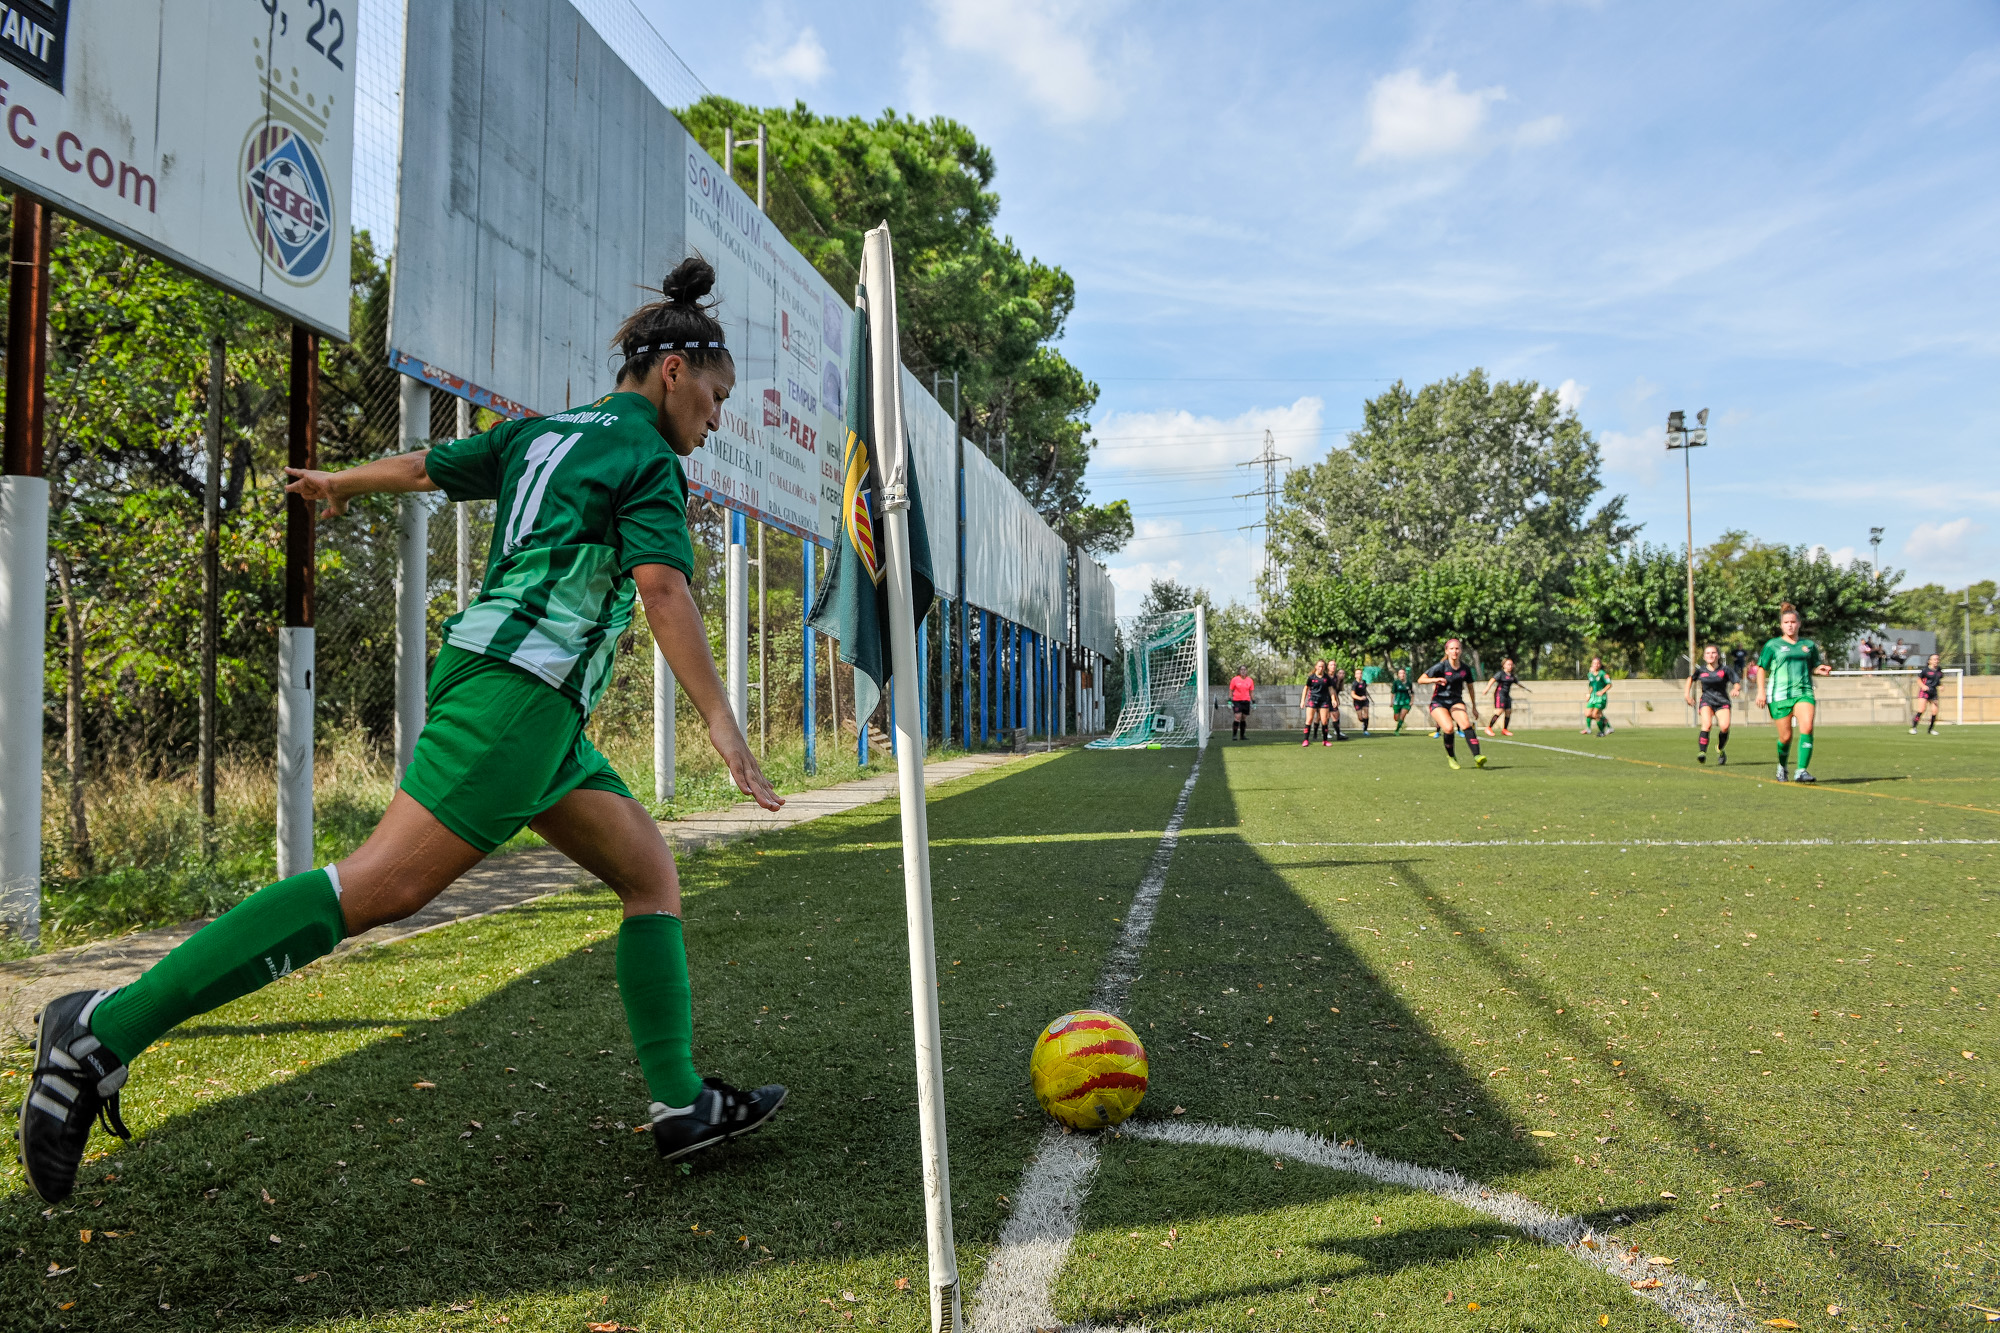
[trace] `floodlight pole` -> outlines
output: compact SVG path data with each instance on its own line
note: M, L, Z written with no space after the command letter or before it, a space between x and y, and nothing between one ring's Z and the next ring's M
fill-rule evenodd
M1666 442L1667 449L1683 451L1687 523L1687 620L1689 673L1691 678L1697 665L1696 646L1695 585L1691 487L1691 449L1707 445L1706 422L1710 411L1705 408L1697 413L1698 427L1691 431L1686 429L1683 412L1677 410L1669 413Z
M1879 583L1881 574L1879 556L1879 549L1886 528L1879 526L1871 526L1869 540L1871 547L1873 568L1875 577Z

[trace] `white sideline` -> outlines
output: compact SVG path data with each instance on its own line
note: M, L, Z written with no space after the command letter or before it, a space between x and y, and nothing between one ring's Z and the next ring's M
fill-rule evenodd
M1735 1312L1726 1304L1694 1289L1693 1280L1650 1265L1640 1249L1619 1245L1578 1218L1562 1215L1516 1194L1494 1192L1456 1172L1423 1167L1386 1158L1295 1129L1265 1129L1179 1122L1129 1121L1114 1132L1123 1137L1188 1146L1228 1147L1354 1174L1385 1184L1428 1193L1491 1217L1544 1244L1559 1248L1580 1262L1630 1282L1657 1279L1662 1286L1633 1291L1635 1296L1653 1303L1694 1333L1719 1333L1742 1328Z
M1095 1135L1077 1135L1047 1130L1024 1174L983 1281L976 1291L968 1326L977 1333L1020 1333L1061 1327L1051 1297L1076 1231L1081 1209L1099 1161L1099 1141ZM1131 904L1092 998L1092 1006L1117 1014L1127 999L1198 777L1202 752L1198 750L1171 816Z
M1296 841L1255 842L1247 845L1263 847L1378 849L1415 848L1531 848L1552 847L1593 848L1856 847L1879 846L1953 846L2000 845L2000 839L1974 838L1875 839L1836 840L1832 839L1741 839L1695 840L1646 839L1637 840L1506 840Z

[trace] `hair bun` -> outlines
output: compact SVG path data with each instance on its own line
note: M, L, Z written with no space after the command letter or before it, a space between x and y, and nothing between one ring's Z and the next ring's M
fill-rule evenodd
M701 300L713 290L716 280L715 268L707 261L696 254L685 259L669 273L662 283L662 291L669 303L676 307L701 309Z

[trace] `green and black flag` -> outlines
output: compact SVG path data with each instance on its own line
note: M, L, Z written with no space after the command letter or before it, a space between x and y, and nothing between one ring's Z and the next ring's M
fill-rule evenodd
M890 675L889 603L882 519L886 478L902 477L907 485L914 621L920 626L934 598L929 549L914 466L910 466L907 438L879 447L874 395L878 371L869 330L868 291L857 288L857 310L851 319L840 535L830 573L808 618L811 627L838 640L838 658L854 669L854 713L863 725L875 710ZM887 381L900 387L899 367L887 367Z

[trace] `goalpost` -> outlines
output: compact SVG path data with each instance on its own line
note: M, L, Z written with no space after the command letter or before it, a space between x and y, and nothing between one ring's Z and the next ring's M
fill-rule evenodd
M1914 711L1916 700L1916 680L1919 670L1908 668L1864 671L1850 668L1834 670L1831 676L1880 679L1896 683L1904 698L1906 711ZM1953 725L1964 725L1964 668L1941 668L1947 677L1954 678L1955 714Z
M1124 665L1125 700L1111 735L1089 742L1089 748L1205 747L1210 731L1204 608L1198 607L1128 624Z

